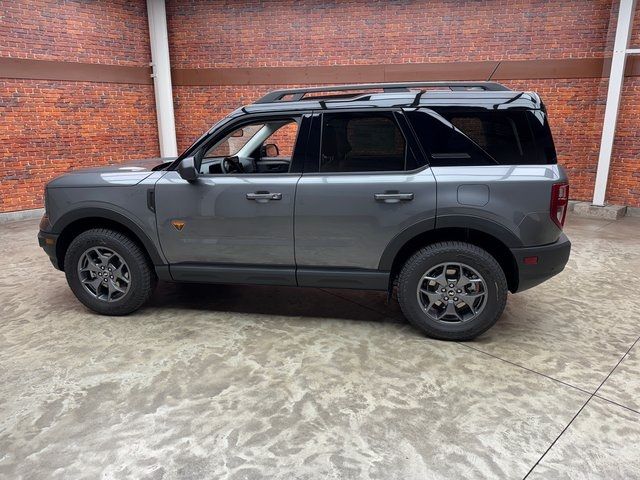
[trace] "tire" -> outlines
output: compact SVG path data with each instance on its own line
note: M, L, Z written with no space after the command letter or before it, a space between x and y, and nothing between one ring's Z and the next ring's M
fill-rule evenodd
M110 229L96 228L81 233L72 241L67 250L64 261L66 278L71 289L80 302L90 309L100 314L117 316L132 313L149 300L157 282L155 272L144 252L133 240L124 234ZM108 275L117 283L110 284L111 280L98 275ZM110 267L115 277L107 272ZM109 252L113 252L116 256L109 256ZM123 265L120 269L113 267ZM98 287L93 286L97 283Z
M508 290L504 272L494 257L484 250L474 245L457 241L448 241L433 244L419 250L408 259L402 268L398 280L398 300L403 313L410 322L429 336L437 339L462 341L473 339L487 330L495 324L505 308ZM463 277L456 284L454 272L462 272ZM446 281L447 286L441 285L442 279L455 279ZM467 300L470 306L462 300L463 295ZM423 279L428 273L430 278ZM453 292L453 299L448 295ZM440 287L445 287L444 293ZM440 283L435 279L436 274ZM445 315L437 319L438 315Z

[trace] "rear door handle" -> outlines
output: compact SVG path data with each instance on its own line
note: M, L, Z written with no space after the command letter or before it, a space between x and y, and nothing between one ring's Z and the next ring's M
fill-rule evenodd
M268 202L272 200L282 200L282 193L260 192L253 193L246 193L246 199L256 201L260 203L264 203Z
M375 193L374 197L376 201L382 201L386 203L398 203L401 201L411 201L414 197L414 193Z

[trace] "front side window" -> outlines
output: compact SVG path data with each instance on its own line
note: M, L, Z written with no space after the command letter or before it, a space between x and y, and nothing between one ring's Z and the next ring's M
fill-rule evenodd
M227 135L207 151L204 158L220 157L224 157L236 155L254 136L258 132L266 125L263 123L258 123L244 126L235 130Z
M391 112L380 113L332 113L323 115L322 137L320 163L319 172L364 172L387 171L404 171L407 154L407 146L406 141Z
M295 118L277 118L243 125L233 130L206 148L202 157L200 171L204 174L210 174L231 173L235 174L250 173L289 173L298 135L299 123L300 118Z

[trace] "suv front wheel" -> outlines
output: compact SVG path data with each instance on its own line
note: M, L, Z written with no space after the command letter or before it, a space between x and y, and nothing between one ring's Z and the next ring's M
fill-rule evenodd
M98 313L106 315L125 315L138 309L150 298L156 283L155 273L142 249L125 234L109 229L98 228L85 231L78 235L71 243L66 253L64 263L67 282L76 296L85 306Z
M494 325L504 310L507 296L507 283L503 270L493 256L484 250L474 245L456 241L447 241L433 244L421 249L411 256L400 272L398 283L398 298L402 311L409 321L431 337L448 340L471 340Z

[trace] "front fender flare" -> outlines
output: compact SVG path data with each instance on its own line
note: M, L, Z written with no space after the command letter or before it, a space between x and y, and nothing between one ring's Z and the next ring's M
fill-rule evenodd
M85 207L73 210L61 216L52 226L52 233L57 234L61 234L67 226L79 220L90 218L103 218L111 221L120 224L132 232L143 245L154 265L162 265L166 263L158 248L142 227L136 222L123 214L111 209L103 207Z

